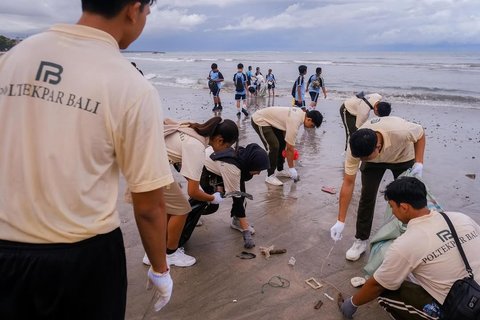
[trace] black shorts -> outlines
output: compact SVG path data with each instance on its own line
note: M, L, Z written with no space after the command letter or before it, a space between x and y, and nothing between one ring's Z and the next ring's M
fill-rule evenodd
M4 241L0 240L0 319L125 319L127 281L125 252L121 230L117 227L114 231L72 244L33 244Z
M220 88L216 87L218 88L213 88L215 89L211 90L212 94L214 97L218 97L220 92Z
M316 103L318 99L319 95L319 92L311 91L309 91L310 97L311 97L311 101Z
M235 100L245 100L246 98L246 94L240 94L236 93L235 96Z
M267 84L267 87L270 91L270 89L274 89L275 87L275 83L271 83L273 84Z

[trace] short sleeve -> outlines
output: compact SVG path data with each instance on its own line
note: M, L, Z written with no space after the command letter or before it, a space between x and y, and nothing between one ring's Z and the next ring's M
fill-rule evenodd
M201 176L204 164L205 156L205 146L199 141L195 138L189 136L185 134L184 137L185 140L182 143L182 164L180 174L186 178L190 179L194 181L200 181Z
M154 88L146 92L126 113L114 132L114 137L115 151L119 167L126 179L130 190L135 193L152 191L167 185L173 182L173 178L169 166L163 133L163 114L158 94Z
M408 274L412 272L413 268L408 260L404 256L401 249L396 246L394 242L387 251L384 260L382 264L376 271L373 276L378 283L383 287L389 290L397 290L401 285L406 278L407 278Z
M358 158L353 157L351 153L350 146L348 146L347 149L345 161L345 174L351 175L355 175L358 171L358 170L360 163L360 159Z
M409 133L408 138L409 136L409 141L416 143L424 134L424 130L422 126L421 125L410 122L407 122L409 126L408 127Z

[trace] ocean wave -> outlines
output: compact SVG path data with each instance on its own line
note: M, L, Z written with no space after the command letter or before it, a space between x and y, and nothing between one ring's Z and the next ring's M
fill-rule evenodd
M308 64L325 65L330 65L334 63L331 61L325 61L307 60L293 60L293 63L300 64Z

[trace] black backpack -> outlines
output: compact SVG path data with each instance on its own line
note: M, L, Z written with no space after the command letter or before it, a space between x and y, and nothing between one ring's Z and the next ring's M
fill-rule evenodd
M303 80L300 75L294 83L292 89L292 93L291 91L292 97L294 97L295 99L296 94L297 86L303 83Z
M244 81L246 81L246 77L245 74L241 73L241 78L239 73L236 73L234 77L235 79L235 84L236 92L240 92L244 91L245 86L244 85Z

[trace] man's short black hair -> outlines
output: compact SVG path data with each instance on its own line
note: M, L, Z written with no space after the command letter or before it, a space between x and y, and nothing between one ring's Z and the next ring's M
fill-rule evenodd
M323 121L323 115L317 110L309 110L307 111L306 112L306 117L312 119L313 123L314 123L316 128L320 127Z
M316 70L316 74L321 74L322 70L322 68L321 67L317 67Z
M350 145L351 153L353 157L358 158L367 157L373 153L376 147L377 141L377 136L374 130L365 128L356 131L350 136L349 145Z
M413 208L417 209L424 209L427 205L427 191L425 185L418 179L414 177L401 177L388 184L384 192L384 196L387 201L394 201L398 206L401 203L405 203L410 204Z
M216 63L212 63L211 68L212 69L217 69L218 67Z
M298 68L300 74L305 74L307 71L307 66L305 65L300 65Z
M244 67L245 66L241 63L240 62L237 66L238 69L243 69Z
M389 116L391 112L391 104L387 102L382 102L384 101L377 103L377 113L379 117Z
M153 5L157 0L110 0L106 1L102 0L82 0L82 11L91 13L98 14L106 18L112 18L122 11L125 6L136 2L140 2L142 6L141 5L142 11L144 6L148 4Z

